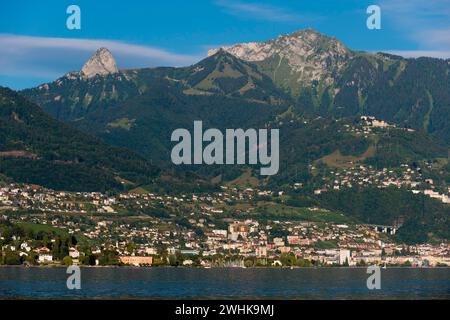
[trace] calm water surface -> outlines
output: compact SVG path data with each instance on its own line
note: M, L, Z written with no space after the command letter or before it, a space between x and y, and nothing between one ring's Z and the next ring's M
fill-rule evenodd
M6 267L0 269L0 299L162 299L352 299L450 299L450 268L423 269L405 268L388 268L381 271L381 290L368 290L366 286L367 274L364 268L283 269L199 269L177 268L81 268L81 290L68 290L66 286L67 275L65 268L38 268Z

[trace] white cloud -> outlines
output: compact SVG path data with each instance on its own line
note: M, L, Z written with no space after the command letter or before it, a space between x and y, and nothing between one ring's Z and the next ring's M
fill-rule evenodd
M98 39L80 39L45 37L40 37L6 34L0 34L0 75L13 76L29 76L53 79L69 71L79 70L85 61L100 47L107 47L116 59L119 68L129 68L163 66L183 66L193 64L206 55L187 55L174 53L160 48L131 44L119 41Z
M432 57L434 58L449 59L450 57L450 50L448 51L443 51L421 50L388 50L386 51L381 51L383 52L395 55L398 55L407 58Z
M274 6L257 3L249 3L237 1L217 0L216 3L219 6L225 9L227 12L236 16L276 22L290 22L301 21L302 18L298 15L291 12L283 8Z
M417 32L417 37L421 42L422 44L428 47L441 48L445 48L450 49L450 25L449 28L443 29L429 29Z
M407 37L417 43L418 47L426 51L450 51L450 4L448 0L429 0L425 1L421 0L383 0L380 4L382 11L382 15L396 26L399 31L403 31Z

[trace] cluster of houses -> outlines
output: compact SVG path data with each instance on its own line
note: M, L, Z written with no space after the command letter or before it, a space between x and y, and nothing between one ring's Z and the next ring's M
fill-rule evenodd
M386 234L395 234L395 227L389 226L353 225L305 221L285 221L230 218L223 212L228 203L244 202L248 203L256 198L274 195L273 191L248 188L240 189L223 186L220 192L201 194L181 194L177 196L148 193L123 193L112 196L100 193L58 192L37 186L12 184L0 187L0 209L32 209L43 214L23 215L8 218L17 221L48 225L64 229L70 234L79 235L91 241L90 253L101 255L104 250L112 250L117 253L120 263L134 265L152 265L158 259L179 253L184 257L183 265L192 265L194 256L207 265L215 256L253 258L272 263L281 264L280 257L286 255L317 262L323 265L350 265L377 263L423 265L450 265L449 244L418 246L406 246L393 243ZM442 194L434 186L433 180L423 178L418 170L403 164L400 171L387 170L375 171L372 167L357 166L353 168L332 170L324 179L324 187L314 193L361 184L369 184L407 186L413 192L426 184L425 194L435 197ZM57 263L47 247L33 247L25 240L19 245L2 248L19 252L21 256L36 253L40 264ZM86 254L73 246L68 252L73 263L79 263L81 256ZM168 209L165 215L144 215L145 209ZM256 209L250 206L235 214L253 213L253 217L257 217ZM120 215L119 212L130 212L129 216ZM283 196L283 192L277 192L276 196ZM296 188L302 188L302 184L296 184Z
M116 202L116 198L97 192L68 192L51 190L37 185L15 184L10 184L0 187L0 209L6 209L15 210L19 209L33 210L45 212L64 213L74 213L85 214L89 212L108 213L114 213L115 211L112 207Z
M12 252L17 252L20 257L27 257L31 255L37 256L36 262L40 264L52 264L56 262L61 262L59 261L55 261L52 253L50 249L46 247L35 247L33 248L29 241L23 241L19 246L11 245L5 245L1 247L2 251L6 251L8 250ZM76 247L69 247L69 256L72 260L72 264L79 264L80 252ZM0 235L0 239L2 238Z
M407 246L389 242L388 238L383 236L383 230L369 225L358 225L353 227L345 224L318 224L311 222L301 222L279 221L263 224L251 219L230 221L227 229L211 229L204 234L204 238L198 236L195 232L186 230L180 231L173 230L164 232L145 227L139 228L124 225L120 226L139 241L130 247L130 241L117 241L113 244L108 242L101 246L92 246L91 250L93 254L101 255L103 250L114 250L119 256L119 260L122 264L140 266L151 266L156 258L160 259L162 255L167 256L179 253L185 256L197 256L204 266L209 264L212 258L218 255L227 256L238 256L244 259L253 257L272 264L282 265L279 258L283 255L292 255L298 258L310 260L320 265L345 265L349 266L373 264L399 265L408 263L413 266L429 266L450 265L450 244ZM18 246L3 247L2 250L18 251L20 255L37 254L37 264L55 264L50 248L44 247L32 248L29 242L24 241ZM79 257L85 254L72 246L68 251L73 264L79 264ZM112 223L101 221L97 223L105 233L108 227L112 227ZM273 229L284 230L285 235L271 234ZM192 259L185 258L182 265L192 265ZM320 248L325 244L333 243L333 247ZM193 219L192 224L197 224L198 220ZM128 234L126 240L131 238Z
M355 126L345 125L345 128L349 131L358 135L363 135L366 137L373 132L373 129L388 129L405 130L409 132L414 132L414 129L408 128L402 128L398 127L394 124L391 124L383 120L379 120L373 116L369 116L365 115L360 117L360 126Z
M313 191L317 195L330 190L341 190L346 188L361 187L372 187L385 188L390 187L403 188L415 194L422 193L429 197L437 199L444 203L450 203L450 186L436 186L433 179L424 178L420 168L412 168L407 164L401 164L398 170L385 168L378 170L369 165L356 164L348 168L339 168L331 169L322 178L322 186ZM311 165L310 168L313 171L317 169Z

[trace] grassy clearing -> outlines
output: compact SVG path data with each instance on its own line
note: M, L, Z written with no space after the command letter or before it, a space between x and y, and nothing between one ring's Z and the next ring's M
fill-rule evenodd
M30 230L34 232L35 233L37 233L41 231L46 232L50 232L54 233L59 236L68 236L68 232L66 230L43 224L37 224L29 222L18 222L18 225L22 227L26 230Z
M123 129L129 131L135 124L136 119L121 118L109 123L108 122L108 127L115 128Z
M258 201L256 204L246 203L238 203L231 206L224 206L223 209L230 212L240 212L245 216L256 218L263 218L273 220L283 220L304 221L317 222L340 223L349 223L353 221L352 219L339 212L334 212L323 209L317 209L298 207L294 207L279 203L262 201Z
M341 151L337 150L330 154L321 158L316 161L320 161L324 163L328 166L334 168L349 168L357 163L365 160L368 158L372 157L376 154L376 150L375 146L370 146L364 153L358 156L350 156L352 155L346 156L341 154Z
M248 187L253 188L258 186L259 184L259 180L255 177L252 174L251 169L247 169L242 175L235 179L227 183L227 186L233 187L235 186L244 187Z

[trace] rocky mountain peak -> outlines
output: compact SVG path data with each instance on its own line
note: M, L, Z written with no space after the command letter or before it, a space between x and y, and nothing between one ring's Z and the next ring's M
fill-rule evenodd
M276 54L284 56L288 58L293 58L296 56L307 54L316 54L323 50L327 50L329 54L342 55L348 55L350 51L346 46L336 39L325 35L318 32L313 29L307 29L303 30L299 30L289 34L281 35L276 38L261 42L257 42L241 43L210 50L208 52L208 56L214 55L221 49L241 59L254 62L264 60Z
M119 72L117 67L116 62L111 53L107 48L99 48L95 53L84 65L81 70L82 75L88 78L94 77L96 75L105 75Z
M285 74L281 77L285 79L288 77L288 82L293 81L297 83L311 83L312 80L331 82L332 74L341 69L352 53L346 46L336 39L322 34L312 29L294 31L292 34L281 35L276 38L267 41L259 42L242 43L230 46L226 46L219 48L241 59L263 65L266 72L271 75L278 73L286 67L292 72L288 75ZM220 49L213 49L208 52L208 55L214 55Z

